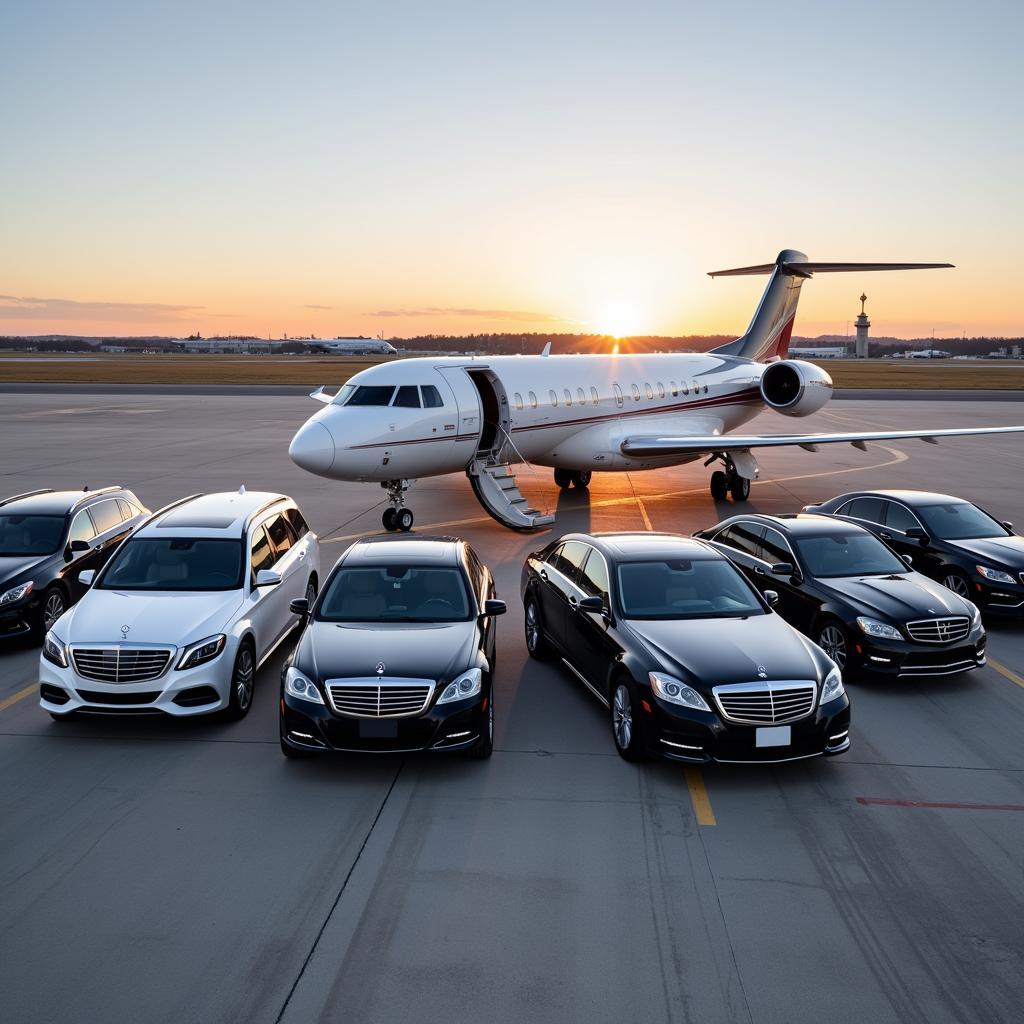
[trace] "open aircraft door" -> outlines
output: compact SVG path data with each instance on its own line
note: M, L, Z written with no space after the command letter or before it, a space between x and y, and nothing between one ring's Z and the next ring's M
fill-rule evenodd
M441 390L444 395L446 409L451 408L454 414L453 420L445 419L445 430L453 428L455 451L467 467L476 456L483 428L483 410L480 392L467 371L476 367L449 366L436 368L447 386Z

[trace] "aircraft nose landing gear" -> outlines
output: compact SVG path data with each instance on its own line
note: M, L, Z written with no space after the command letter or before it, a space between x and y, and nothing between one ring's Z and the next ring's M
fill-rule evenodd
M414 517L412 510L405 506L405 493L413 482L407 479L400 480L382 481L381 486L388 491L389 506L382 515L382 524L387 532L407 532L412 528Z
M750 492L750 479L740 474L732 458L727 454L718 453L710 458L704 465L709 465L716 461L721 461L726 466L725 470L717 470L712 473L710 483L710 493L715 501L725 501L730 495L735 503L748 500Z
M554 480L557 486L562 489L567 489L571 486L575 486L578 489L586 489L590 484L592 477L592 472L588 470L569 470L556 468L554 471Z

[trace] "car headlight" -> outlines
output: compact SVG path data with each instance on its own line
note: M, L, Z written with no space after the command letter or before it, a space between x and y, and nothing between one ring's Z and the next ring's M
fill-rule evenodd
M988 580L1001 583L1014 584L1018 582L1016 578L1010 573L1001 570L979 565L975 567L977 572L983 577Z
M190 669L209 662L219 656L226 644L226 636L222 634L206 638L186 648L183 653L176 667L179 670Z
M980 608L971 602L968 603L971 609L971 622L972 628L981 625L982 619Z
M0 606L17 602L21 600L32 592L33 588L33 581L27 581L4 592L0 597Z
M482 688L482 670L478 668L473 668L462 674L447 685L436 703L440 704L470 698L480 693Z
M819 704L824 704L845 694L845 689L843 684L840 670L836 667L831 670L826 677L822 687L821 696Z
M300 671L293 667L288 667L285 676L285 691L289 696L323 705L324 699L316 685Z
M63 642L57 638L52 630L45 635L42 651L43 658L60 667L67 668L68 664L67 649Z
M684 683L668 675L652 672L648 674L650 683L655 693L666 701L700 711L710 712L711 708L696 690Z
M898 640L904 639L901 632L895 627L887 623L865 617L858 617L856 621L861 630L868 636L882 638Z

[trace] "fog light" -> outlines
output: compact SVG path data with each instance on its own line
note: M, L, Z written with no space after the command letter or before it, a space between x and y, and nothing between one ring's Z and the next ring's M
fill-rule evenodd
M876 662L890 664L892 659L878 656L869 656L869 660Z
M451 733L447 734L446 739L457 739L468 736L472 733L469 730L456 733Z
M309 740L313 740L315 738L310 734L293 730L291 730L290 735L297 738Z
M689 750L694 750L698 751L703 748L700 746L693 746L667 740L663 738L661 740L662 743L672 747Z

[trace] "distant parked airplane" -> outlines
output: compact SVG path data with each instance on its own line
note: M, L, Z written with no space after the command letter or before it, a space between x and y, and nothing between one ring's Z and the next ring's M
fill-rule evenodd
M1024 431L1024 426L922 430L738 436L729 434L767 408L798 418L819 410L832 396L832 381L822 367L787 357L801 285L815 273L941 268L951 264L810 263L803 253L784 249L774 263L716 272L710 276L768 274L769 282L745 335L706 354L504 356L482 359L450 357L395 360L359 372L332 397L320 388L311 396L324 404L295 434L288 452L299 467L331 479L378 482L388 490L389 506L382 518L386 529L410 529L414 517L403 498L413 479L464 471L482 507L499 522L515 529L534 529L554 520L529 507L518 489L510 465L521 461L552 467L559 487L587 487L593 471L638 471L703 460L722 467L711 474L711 494L717 499L745 500L758 473L755 449L793 445L812 452L821 444L849 443L863 450L867 441L895 440Z
M330 353L360 355L388 355L397 354L398 350L388 342L379 339L359 338L337 338L333 339L306 339L302 342L312 348Z

